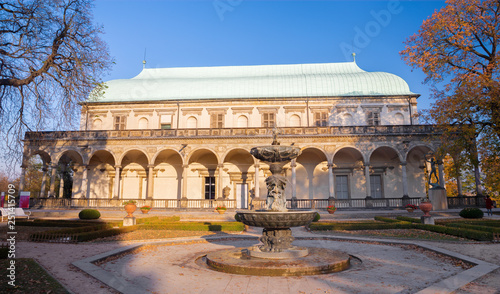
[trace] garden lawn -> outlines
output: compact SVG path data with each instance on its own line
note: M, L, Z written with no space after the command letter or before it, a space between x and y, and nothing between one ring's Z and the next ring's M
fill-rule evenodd
M382 230L359 230L349 231L345 230L335 231L320 231L317 233L331 235L360 236L375 237L380 238L403 239L412 239L442 241L462 241L466 239L444 234L437 233L423 230L413 229L386 229Z
M59 294L68 293L63 286L49 275L37 262L30 258L19 258L15 260L15 287L7 284L8 280L7 281L8 270L10 259L0 259L0 276L2 277L0 285L0 293L8 293L23 294L27 293L48 294Z

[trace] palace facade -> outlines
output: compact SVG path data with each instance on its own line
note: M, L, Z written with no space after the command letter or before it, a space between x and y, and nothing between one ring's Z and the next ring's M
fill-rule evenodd
M387 204L388 199L417 198L426 196L426 156L439 146L439 138L434 135L432 126L419 125L413 115L417 112L417 94L411 92L406 82L398 76L382 72L367 72L359 68L355 62L342 63L184 68L146 68L135 78L107 81L105 90L95 99L88 99L82 106L80 130L61 132L28 132L25 137L23 171L30 157L39 154L43 161L44 173L40 197L56 196L77 199L131 199L156 201L154 205L164 207L197 207L214 199L224 199L232 207L247 208L267 194L264 180L270 173L268 165L252 157L249 152L252 147L271 144L273 128L282 144L302 147L302 154L285 167L285 175L289 181L286 191L287 198L299 201L314 200L334 201L353 207L360 201L372 200Z

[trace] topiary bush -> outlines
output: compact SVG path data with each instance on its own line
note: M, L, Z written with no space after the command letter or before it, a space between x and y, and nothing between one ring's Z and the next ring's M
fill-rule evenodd
M80 210L79 217L81 219L96 219L100 218L101 215L100 212L94 209L85 209L81 211Z
M319 213L316 213L316 214L312 222L318 222L319 221L321 217Z
M483 211L481 209L477 208L465 208L460 211L459 215L464 218L482 218L484 215Z

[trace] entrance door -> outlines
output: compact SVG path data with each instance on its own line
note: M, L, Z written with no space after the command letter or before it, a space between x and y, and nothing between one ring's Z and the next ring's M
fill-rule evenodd
M236 184L236 192L237 208L245 209L249 208L247 207L248 203L248 184Z

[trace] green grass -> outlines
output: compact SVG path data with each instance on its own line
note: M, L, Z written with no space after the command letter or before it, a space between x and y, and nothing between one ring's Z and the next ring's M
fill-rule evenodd
M37 262L32 259L26 258L15 259L15 287L11 286L6 282L11 281L7 278L8 272L7 268L10 266L10 259L0 259L0 275L2 278L2 283L0 283L0 293L12 293L16 294L35 293L44 293L59 294L68 293L60 283L49 275Z

